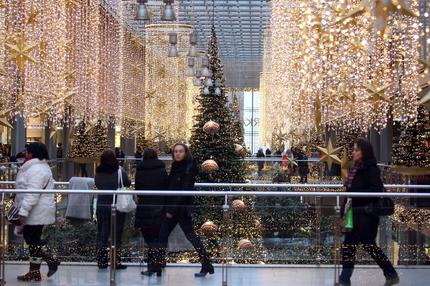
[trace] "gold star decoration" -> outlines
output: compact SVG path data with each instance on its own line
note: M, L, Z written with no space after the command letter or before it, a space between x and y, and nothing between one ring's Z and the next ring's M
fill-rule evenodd
M351 165L351 161L349 159L348 153L348 149L344 147L343 151L341 163L341 176L343 181L346 181L348 177L349 171Z
M73 44L73 40L69 40L71 39L67 40L61 40L59 43L60 47L66 51L66 52L71 53L73 50L74 49Z
M131 40L136 48L141 48L143 46L143 42L141 36L137 35L136 35L134 36L133 36Z
M73 10L77 8L79 5L80 7L80 1L78 0L65 0L65 4L67 8Z
M13 127L6 118L0 118L0 126L3 126L8 128L13 129Z
M343 6L343 10L342 8L338 8L339 15L340 14L341 14L340 18L335 21L332 25L335 25L341 23L345 24L349 23L352 19L356 18L364 14L365 13L370 11L370 5L369 0L364 0L360 2L358 6L353 9L349 11L347 11L346 6Z
M136 64L138 63L134 64L131 65L133 73L136 75L138 75L142 73L143 72L142 65L143 64Z
M372 102L374 110L375 108L376 110L378 106L381 101L388 103L390 104L391 100L390 98L385 96L385 93L387 89L391 86L391 84L381 88L376 87L373 85L369 84L365 84L364 86L369 94L368 96L368 100Z
M293 154L292 154L287 157L287 158L289 166L293 167L297 167L298 165L297 159L295 158Z
M6 8L6 3L5 5L4 0L0 0L0 9L2 9Z
M33 29L34 27L34 26L37 22L37 17L39 16L40 12L40 11L35 10L32 6L30 9L29 15L27 21L27 25L32 25Z
M30 55L31 51L38 47L38 44L33 44L27 45L24 34L22 32L15 41L5 43L5 47L9 50L10 53L6 62L12 62L12 61L16 62L19 70L22 74L25 70L25 65L27 61L33 63L38 62Z
M67 72L64 77L65 81L66 79L67 86L72 86L74 81L76 77L76 70L73 69L68 71Z
M341 165L341 160L336 154L343 148L341 147L334 148L330 137L329 139L326 147L323 147L317 146L317 148L322 154L320 159L319 162L326 162L329 170L331 170L333 163Z
M288 134L286 133L282 133L282 132L279 128L278 131L273 133L272 136L272 140L276 143L273 145L280 147L282 147L284 144L288 139Z
M395 12L399 13L406 16L414 17L418 17L418 15L408 8L404 0L383 0L385 1L378 0L374 0L373 3L375 18L376 18L375 23L375 27L380 34L384 34L386 29L388 25L389 17L390 13Z

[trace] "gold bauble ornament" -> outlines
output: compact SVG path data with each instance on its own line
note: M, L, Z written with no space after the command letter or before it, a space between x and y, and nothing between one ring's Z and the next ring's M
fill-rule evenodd
M261 230L263 227L263 226L260 220L256 219L255 222L255 227L257 230Z
M246 208L246 204L241 200L239 199L237 199L232 202L232 206L234 210L244 210Z
M206 234L212 234L217 231L218 228L217 227L212 221L207 221L201 226L200 230Z
M214 135L219 131L220 127L221 126L217 123L211 120L204 124L203 129L204 132L210 135Z
M251 241L247 239L244 239L240 240L238 244L238 248L242 250L250 250L254 248L254 247Z
M245 154L246 154L246 150L242 145L238 144L234 144L235 150L236 155L241 156Z
M202 165L202 171L205 173L210 173L219 170L219 166L218 165L214 160L210 159L205 161L204 161Z

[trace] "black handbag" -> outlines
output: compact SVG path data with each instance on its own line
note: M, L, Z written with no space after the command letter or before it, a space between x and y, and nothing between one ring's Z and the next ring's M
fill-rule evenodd
M365 207L365 213L375 216L389 216L393 215L395 211L395 207L394 203L392 199L387 197L381 197L383 198L378 198L374 200L369 204Z

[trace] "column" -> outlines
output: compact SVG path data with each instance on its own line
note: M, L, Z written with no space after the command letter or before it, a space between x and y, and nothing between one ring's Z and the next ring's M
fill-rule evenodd
M115 146L115 124L111 122L108 125L107 129L108 145L109 149L114 150Z
M126 156L133 156L135 152L135 137L129 138L123 137L122 135L121 140L121 148L125 155Z
M370 131L370 141L372 145L374 150L375 156L378 162L380 161L380 139L381 141L380 135L376 130L372 128Z
M11 153L12 151L12 156L14 156L18 153L24 151L26 142L26 131L24 123L24 119L21 115L17 115L14 120L13 122L12 139L12 148Z
M44 141L47 148L50 159L53 160L57 159L57 154L56 138L57 134L53 134L53 136L51 136L52 131L53 132L56 132L56 129L51 129L51 124L48 122L44 129Z

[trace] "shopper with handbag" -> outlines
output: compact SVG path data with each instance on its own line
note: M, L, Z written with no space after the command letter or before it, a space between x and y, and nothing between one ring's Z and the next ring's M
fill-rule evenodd
M192 218L193 196L170 196L166 198L166 205L163 216L163 221L161 227L159 241L163 254L166 250L169 236L178 223L186 237L193 246L197 252L202 266L201 271L195 274L195 277L204 277L208 274L214 274L214 268L210 261L210 257L201 240L194 231ZM185 144L176 144L173 149L173 161L171 171L168 180L168 190L193 190L198 172L198 169L189 149ZM159 262L157 271L159 274L161 266Z
M15 198L14 205L11 211L16 210L17 216L14 220L14 214L8 214L9 221L19 226L25 241L29 248L30 258L30 270L27 274L16 277L20 281L28 282L37 281L41 281L40 267L43 260L48 264L49 270L47 276L49 277L55 274L60 263L58 259L54 256L45 241L41 239L44 226L55 223L55 195L44 193L18 193ZM19 170L16 180L16 189L42 190L54 188L54 181L52 173L47 161L49 160L48 151L45 145L36 141L27 146L25 157L25 162Z
M97 222L97 231L96 248L98 265L99 269L107 269L109 259L108 252L108 241L110 236L111 224L111 207L114 202L114 196L110 195L98 195L97 200L97 208L96 212ZM95 183L96 187L100 190L115 190L130 186L131 182L128 177L125 171L121 169L113 151L109 150L105 150L102 154L100 160L100 165L96 168ZM121 264L121 253L122 237L126 214L117 210L116 215L116 269L120 270L128 268L125 265ZM122 179L122 186L120 183Z
M155 195L138 196L138 204L135 219L135 227L141 230L144 239L148 247L148 266L147 271L142 272L142 275L150 276L154 274L161 275L161 269L156 270L156 265L160 258L160 254L157 250L157 244L161 225L163 218L165 201L163 196ZM168 186L168 176L164 162L158 159L157 152L153 149L149 148L144 150L142 162L137 166L136 173L135 186L136 190L166 190Z
M387 257L376 243L376 239L379 223L379 217L368 211L370 205L377 205L378 198L359 198L355 197L348 200L348 207L343 206L341 212L345 220L352 221L352 226L347 227L342 221L342 229L346 232L342 250L342 272L339 278L339 286L347 286L351 285L351 278L354 267L357 248L360 245L364 250L368 252L382 270L386 279L385 286L391 286L399 283L399 277L392 264ZM371 143L364 139L356 139L352 155L353 155L354 164L350 171L345 185L347 192L383 192L384 189L380 173ZM352 208L352 212L348 208Z

